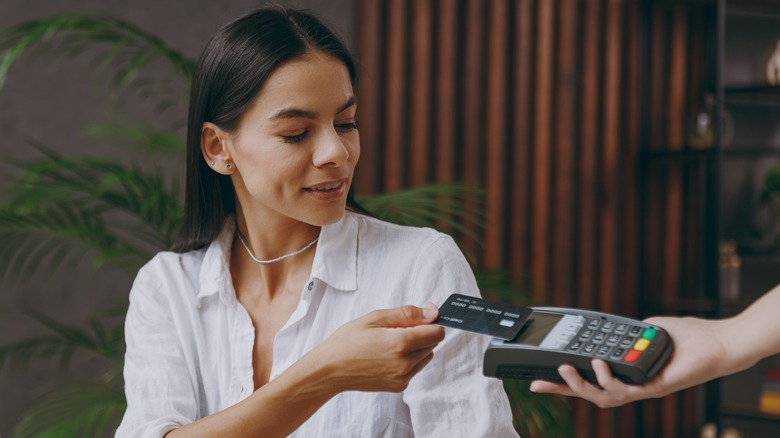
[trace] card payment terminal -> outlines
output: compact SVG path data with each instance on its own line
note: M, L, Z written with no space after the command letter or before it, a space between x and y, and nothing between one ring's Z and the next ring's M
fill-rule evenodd
M663 366L671 354L673 347L669 334L661 328L636 320L600 312L577 309L550 307L533 307L531 313L519 334L511 340L493 338L484 355L483 372L486 376L508 379L563 381L557 371L558 365L567 364L574 366L584 378L592 383L597 383L590 361L598 357L608 363L614 376L629 384L641 384L652 378Z

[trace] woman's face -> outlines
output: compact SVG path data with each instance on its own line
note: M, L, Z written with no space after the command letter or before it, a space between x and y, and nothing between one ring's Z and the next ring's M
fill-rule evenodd
M356 103L348 71L341 61L320 52L310 52L303 57L284 64L271 75L246 113L242 116L238 129L227 137L226 147L235 167L232 179L244 216L275 220L291 218L297 221L319 226L337 222L344 213L347 193L352 181L354 169L360 155L359 136L356 124Z

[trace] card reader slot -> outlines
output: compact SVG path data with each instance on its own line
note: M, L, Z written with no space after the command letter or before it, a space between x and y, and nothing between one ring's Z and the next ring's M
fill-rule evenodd
M537 379L560 383L564 382L556 368L546 367L513 366L511 365L502 365L497 368L496 377L509 379L532 380ZM582 377L586 380L592 383L597 382L594 371L582 370L578 370Z

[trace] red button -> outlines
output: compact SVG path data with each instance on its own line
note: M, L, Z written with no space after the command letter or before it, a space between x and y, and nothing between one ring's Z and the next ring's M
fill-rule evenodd
M625 356L624 360L627 362L635 362L640 357L641 353L641 351L636 350L632 350Z

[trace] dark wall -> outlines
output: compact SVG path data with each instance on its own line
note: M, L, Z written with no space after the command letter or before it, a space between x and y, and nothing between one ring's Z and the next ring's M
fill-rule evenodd
M106 71L97 71L93 63L94 54L88 52L74 58L55 52L46 52L34 59L24 56L12 70L0 94L0 181L6 180L14 171L7 163L10 158L29 158L37 155L28 142L35 139L67 156L100 155L122 153L116 149L94 150L94 143L85 141L83 130L85 125L98 121L104 122L128 114L163 127L185 119L184 106L175 107L161 114L155 112L153 103L130 92L117 93ZM66 12L97 11L125 19L158 36L169 45L195 59L209 36L228 21L264 3L250 0L233 0L229 2L176 0L167 1L151 0L62 0L55 2L40 0L4 0L0 6L0 31L22 22ZM91 271L86 261L77 271L42 274L30 281L0 282L0 345L33 335L46 333L43 327L25 314L22 309L33 308L68 323L81 323L97 308L106 303L125 301L131 280L127 275L106 270ZM61 372L56 362L36 365L23 372L12 372L7 367L0 370L0 436L5 435L19 419L21 413L40 393L43 383L73 378L88 378L99 365L76 356L69 373ZM355 0L309 0L287 1L278 0L273 3L312 9L333 25L352 47L353 43ZM179 161L165 164L172 169L179 168Z

